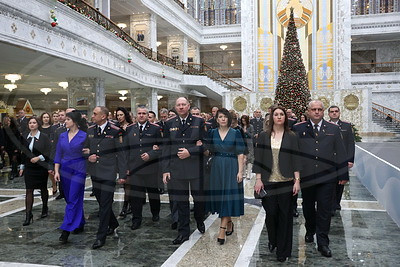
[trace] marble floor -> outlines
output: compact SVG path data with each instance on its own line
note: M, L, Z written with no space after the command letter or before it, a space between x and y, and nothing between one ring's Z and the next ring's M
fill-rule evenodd
M120 219L120 226L114 236L108 238L105 246L97 250L90 249L94 241L98 222L97 213L98 207L94 197L90 197L91 181L87 179L85 198L85 217L87 222L84 233L70 236L69 241L66 245L61 245L58 240L61 232L58 228L62 221L65 205L64 200L56 200L52 195L49 204L49 217L40 220L41 207L40 194L35 193L34 220L32 225L22 226L25 217L24 206L24 187L23 178L8 179L8 174L5 170L0 176L0 266L30 266L35 265L60 266L240 266L306 265L325 266L396 266L400 260L400 233L399 228L375 199L353 175L350 184L346 185L342 203L342 209L332 220L330 235L333 258L323 258L317 250L315 243L308 244L304 242L305 227L300 205L301 195L298 201L300 216L294 219L294 232L292 257L286 263L278 264L275 255L268 252L267 246L268 242L267 233L264 223L265 213L258 200L252 198L253 179L245 181L246 194L245 215L234 219L235 233L228 237L224 246L217 245L216 239L220 222L217 215L209 215L205 222L207 232L202 236L196 229L194 218L191 223L192 233L190 240L179 246L171 245L178 232L170 229L169 207L167 194L162 195L161 218L159 222L152 222L148 203L144 207L144 219L141 228L132 232L130 228L130 218ZM122 188L117 188L113 206L115 213L119 212L122 206L123 193Z

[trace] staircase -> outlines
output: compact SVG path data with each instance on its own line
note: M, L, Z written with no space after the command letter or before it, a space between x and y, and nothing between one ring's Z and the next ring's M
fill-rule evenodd
M385 129L389 132L396 134L396 137L391 139L391 141L400 141L400 112L394 110L378 104L376 103L372 103L372 121Z

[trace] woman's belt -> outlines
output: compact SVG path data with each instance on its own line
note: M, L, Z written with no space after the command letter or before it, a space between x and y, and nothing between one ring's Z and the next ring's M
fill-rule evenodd
M222 157L228 157L237 158L237 155L232 153L223 153L218 152L214 153L215 156Z

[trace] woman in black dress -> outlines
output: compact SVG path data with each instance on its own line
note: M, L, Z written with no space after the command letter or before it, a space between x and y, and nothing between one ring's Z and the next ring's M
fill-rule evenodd
M48 211L48 192L47 188L48 170L48 157L50 153L50 140L47 135L39 131L40 121L37 117L33 117L28 120L28 128L30 132L23 138L22 156L24 165L21 166L20 175L24 174L26 189L26 218L23 224L24 226L29 225L31 221L33 221L32 209L33 203L33 193L34 189L40 189L43 204L42 209L41 218L47 217Z

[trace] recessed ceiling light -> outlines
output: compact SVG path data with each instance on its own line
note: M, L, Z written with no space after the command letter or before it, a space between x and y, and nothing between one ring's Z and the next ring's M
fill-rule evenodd
M21 75L17 74L6 74L5 77L6 80L10 80L12 83L16 83L14 82L21 79Z
M120 96L119 99L123 101L124 101L128 98L125 96Z
M40 91L44 93L46 95L53 90L50 88L41 88Z
M223 50L224 50L229 46L226 45L222 45L219 47Z
M124 96L130 92L127 90L119 90L118 93L122 95L123 96Z
M118 23L117 26L122 29L126 28L128 26L124 23Z
M9 90L10 92L17 88L17 85L13 84L5 84L4 87L5 88Z
M68 86L68 82L60 82L57 84L65 90Z

